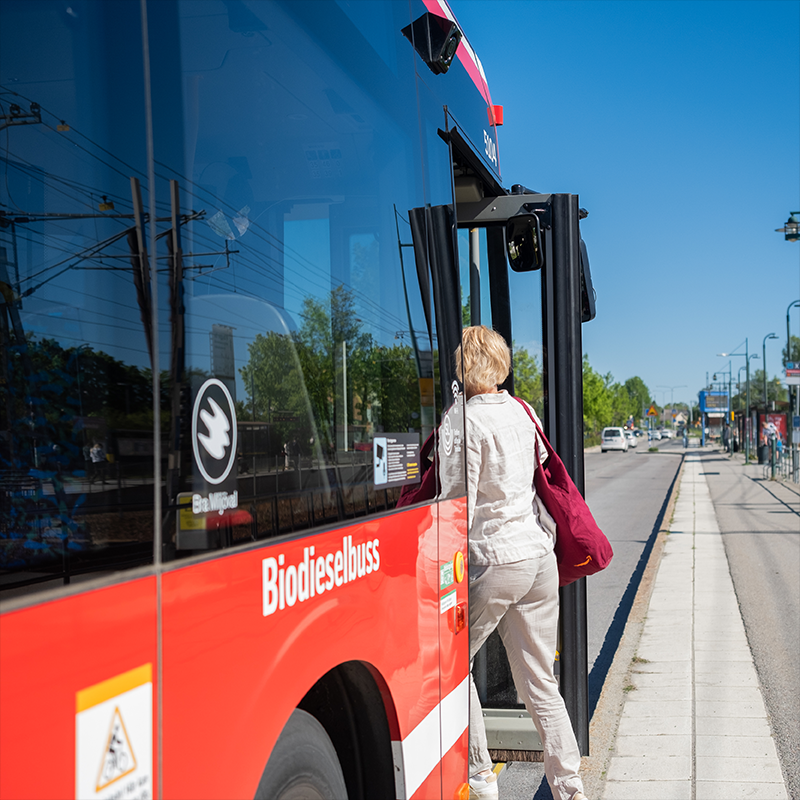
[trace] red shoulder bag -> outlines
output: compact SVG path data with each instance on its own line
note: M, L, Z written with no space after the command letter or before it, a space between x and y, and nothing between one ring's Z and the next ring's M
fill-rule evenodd
M549 456L545 464L540 463L539 446L535 445L536 468L534 474L535 489L557 526L555 549L559 572L559 585L563 586L604 569L610 562L613 556L613 550L610 543L597 524L583 497L569 475L563 463L542 431L526 403L519 398L515 398L523 407L535 426Z

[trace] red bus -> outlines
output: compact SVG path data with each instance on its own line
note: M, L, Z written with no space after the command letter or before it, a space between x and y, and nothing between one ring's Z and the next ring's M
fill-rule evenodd
M496 135L502 112L492 102L480 62L444 0L356 3L339 0L84 0L69 4L3 0L0 10L0 95L4 180L0 182L0 382L0 798L438 798L467 797L468 642L462 393L451 360L464 323L483 321L514 341L516 390L538 404L566 464L581 476L580 322L593 316L593 293L579 234L577 197L502 188ZM431 434L433 469L449 458L458 478L446 494L397 505L402 489L417 486L429 462L420 449ZM509 271L504 236L513 216L535 257ZM574 663L580 665L581 588L564 612L578 621Z

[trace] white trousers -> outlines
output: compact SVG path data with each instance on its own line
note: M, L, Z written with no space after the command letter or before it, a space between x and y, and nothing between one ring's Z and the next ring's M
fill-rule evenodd
M553 669L556 648L559 606L558 593L558 574L555 556L552 552L544 556L510 564L491 566L470 566L470 662L496 627L506 649L516 689L532 718L543 744L545 773L555 800L570 800L583 787L579 774L581 756ZM482 712L474 681L470 675L469 775L491 767Z

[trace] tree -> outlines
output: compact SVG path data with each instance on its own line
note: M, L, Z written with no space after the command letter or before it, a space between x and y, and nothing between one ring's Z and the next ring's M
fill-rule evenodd
M794 336L790 336L789 351L787 354L787 348L785 345L782 350L782 360L784 364L787 362L792 362L796 363L800 362L800 337Z
M254 408L256 419L271 421L275 434L274 442L285 442L297 438L303 445L314 437L326 452L338 445L336 429L342 430L346 414L349 442L369 441L376 431L404 432L420 426L420 390L413 348L403 344L387 347L377 345L372 336L364 331L351 293L341 286L331 291L325 303L309 296L305 298L301 315L304 323L294 334L267 333L258 335L249 346L249 362L240 370L249 400L238 410L244 419L251 420Z
M645 413L651 402L651 392L642 379L638 375L626 380L624 385L632 403L632 412L637 419Z
M541 367L537 358L525 349L514 345L512 349L513 354L512 358L514 379L514 386L515 394L529 403L540 417L544 415L544 400Z
M752 405L763 405L764 399L764 369L759 369L750 375L750 396ZM775 401L779 402L787 400L787 390L782 386L779 377L774 377L767 381L767 399L768 403Z
M307 438L313 435L302 373L295 343L290 335L268 332L264 334L258 334L248 346L249 360L240 370L248 399L241 407L237 406L237 416L241 420L265 421L273 424L272 445L277 447L297 435L298 425Z
M610 425L612 417L612 406L611 397L605 380L590 365L588 355L584 354L583 360L584 435L590 434L596 437L602 428Z
M463 327L467 327L471 326L471 297L467 297L465 302L462 302L461 310L462 324ZM463 297L463 287L462 289L462 299Z

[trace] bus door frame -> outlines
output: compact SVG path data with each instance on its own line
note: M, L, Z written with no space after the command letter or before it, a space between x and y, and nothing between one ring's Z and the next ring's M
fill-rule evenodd
M465 229L486 228L493 325L509 342L513 341L505 241L505 224L518 213L536 213L541 222L545 255L542 278L544 417L545 432L579 490L585 496L583 439L582 352L582 277L578 196L571 194L541 194L528 193L486 197L475 203L457 203L457 227ZM560 589L560 686L582 755L589 755L588 658L586 580L582 579ZM513 393L513 372L503 387Z

